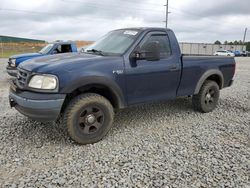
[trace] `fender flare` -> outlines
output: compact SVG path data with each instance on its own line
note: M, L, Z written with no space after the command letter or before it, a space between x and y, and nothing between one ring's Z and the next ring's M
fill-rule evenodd
M204 83L209 77L214 75L219 76L220 80L220 84L219 86L221 90L224 86L224 79L223 75L221 71L217 69L213 69L213 70L206 71L201 77L196 86L194 94L198 94L201 88Z
M64 93L70 94L71 93L79 88L90 85L101 85L109 89L114 95L117 100L118 106L120 108L124 108L125 106L125 98L121 89L113 80L105 77L99 76L88 76L90 77L85 77L78 80L75 80L70 83L66 84L68 85L62 89L61 92Z

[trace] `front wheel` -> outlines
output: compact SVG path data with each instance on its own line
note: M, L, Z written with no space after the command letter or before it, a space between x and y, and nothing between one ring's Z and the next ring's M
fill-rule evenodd
M219 99L220 94L220 90L218 85L216 82L209 80L207 81L205 81L205 82L201 88L200 92L196 95L194 95L192 101L194 109L199 111L203 113L206 113L211 112L217 107Z
M70 103L66 109L64 116L64 123L66 124L70 137L75 141L80 144L90 144L95 143L101 140L108 132L112 126L114 114L112 105L110 103L107 99L99 95L91 93L83 94L73 99Z

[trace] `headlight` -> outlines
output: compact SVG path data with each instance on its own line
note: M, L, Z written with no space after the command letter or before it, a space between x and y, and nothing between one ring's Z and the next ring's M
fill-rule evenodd
M58 85L57 80L58 80L56 76L50 75L34 75L29 82L28 86L31 88L37 89L52 90L56 89Z
M16 67L16 59L10 59L10 66L15 67Z

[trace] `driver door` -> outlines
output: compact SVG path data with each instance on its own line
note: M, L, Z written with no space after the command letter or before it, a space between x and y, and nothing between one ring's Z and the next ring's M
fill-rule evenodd
M138 48L142 52L149 42L158 42L160 46L160 50L161 54L160 60L156 61L148 61L145 59L135 60L132 58L130 58L130 66L126 66L126 81L127 97L128 105L131 105L140 103L171 99L175 98L177 90L179 83L181 72L181 67L180 58L172 53L170 42L168 35L164 32L151 32L146 35L131 55L133 58L133 55Z

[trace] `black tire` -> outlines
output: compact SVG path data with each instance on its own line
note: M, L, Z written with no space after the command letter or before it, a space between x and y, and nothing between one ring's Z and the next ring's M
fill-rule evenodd
M83 94L78 96L71 101L65 111L64 116L64 124L66 124L68 132L71 138L76 142L80 144L90 144L95 143L101 140L108 132L112 126L114 114L112 105L107 99L99 95L91 93L86 93L88 94Z
M200 92L196 95L193 96L192 101L194 109L203 113L206 113L211 112L217 107L220 95L220 90L218 85L215 81L207 80L203 85L200 90Z

